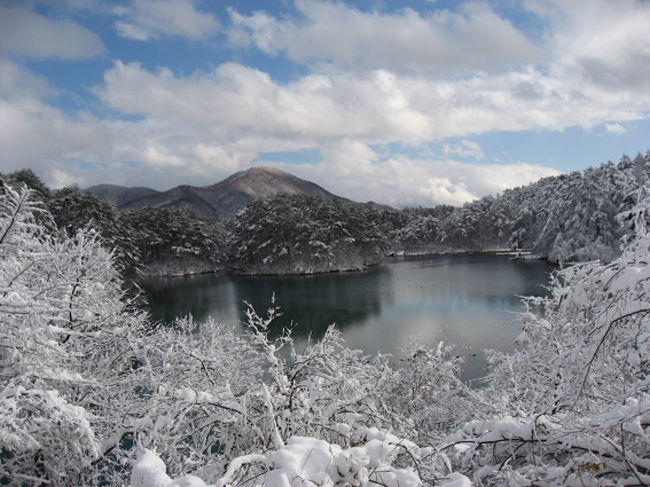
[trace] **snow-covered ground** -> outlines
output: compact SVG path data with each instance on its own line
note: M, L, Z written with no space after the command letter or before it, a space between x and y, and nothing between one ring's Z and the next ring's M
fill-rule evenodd
M263 454L251 454L233 459L223 477L216 482L217 487L233 485L245 487L262 487L353 486L418 487L424 484L413 468L399 468L391 465L397 452L415 447L411 443L375 430L368 435L374 437L361 446L346 449L319 439L307 437L292 437L280 449ZM204 481L192 475L172 479L166 473L165 463L151 450L144 450L134 465L131 480L131 487L208 487ZM441 487L471 487L471 481L462 474L454 473L438 480L437 485Z

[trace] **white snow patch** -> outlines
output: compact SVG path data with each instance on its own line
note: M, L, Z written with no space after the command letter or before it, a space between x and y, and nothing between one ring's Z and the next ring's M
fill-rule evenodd
M163 461L152 451L145 449L134 465L131 478L131 487L208 487L206 483L199 478L192 475L184 476L174 480L169 477L166 473L166 467Z
M472 487L473 485L469 478L457 472L454 472L439 484L439 487Z

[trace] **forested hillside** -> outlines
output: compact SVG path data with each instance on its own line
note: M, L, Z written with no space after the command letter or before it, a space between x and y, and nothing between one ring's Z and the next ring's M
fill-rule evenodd
M232 220L230 225L232 244L231 262L236 270L251 273L309 273L339 270L360 269L369 264L377 263L385 254L387 247L387 237L378 223L378 212L363 205L347 203L308 195L280 195L270 199L254 201Z
M226 264L229 236L222 221L198 217L190 211L155 207L137 208L121 211L114 205L74 186L51 192L31 170L24 170L1 177L8 185L18 188L24 184L35 191L34 196L50 214L58 230L73 238L78 231L91 229L96 232L104 247L113 252L115 266L122 278L130 282L139 278L143 273L153 275L220 271Z
M505 191L496 197L488 196L458 208L443 206L432 208L415 208L403 210L393 234L393 247L410 252L499 249L528 250L553 262L582 261L600 258L610 260L619 254L619 240L623 231L616 221L616 215L631 205L628 195L645 184L650 178L650 150L645 156L638 154L633 160L624 155L617 165L609 161L599 167L543 179L526 186Z
M167 328L149 322L123 291L115 251L105 248L106 238L93 228L61 229L46 204L47 192L2 184L0 191L0 484L13 486L130 485L138 487L228 485L248 486L315 485L455 486L586 485L650 485L650 262L650 184L619 196L624 210L615 216L625 237L621 255L608 263L591 262L564 269L556 275L549 298L528 299L529 309L540 306L540 313L526 313L516 352L492 354L485 388L471 391L460 379L460 359L450 348L414 346L397 368L383 356L371 357L347 348L334 328L302 350L294 349L291 335L270 339L268 329L278 311L272 304L266 315L249 308L245 336L226 324L181 318ZM577 209L592 208L576 197L576 213L561 223L582 222L602 235L601 220L583 216ZM542 187L574 188L571 176L537 183ZM605 204L596 197L597 209Z
M359 269L378 262L387 254L500 250L529 251L535 256L554 262L577 262L598 259L609 261L620 255L620 240L626 231L616 222L616 215L630 207L629 195L650 180L650 154L649 150L645 156L639 154L633 159L623 156L617 165L611 162L579 172L545 178L526 186L505 191L499 195L485 197L459 207L407 208L400 211L350 202L332 195L286 194L254 199L234 217L224 220L200 217L187 210L148 206L120 211L112 204L74 186L51 192L31 171L26 170L4 176L7 183L17 186L24 183L35 190L52 215L59 229L72 237L79 229L90 227L98 232L104 245L114 251L117 270L128 280L136 279L142 272L153 275L210 272L221 270L249 273L311 273Z
M579 172L546 178L526 186L508 190L497 196L488 196L459 207L407 208L400 211L339 202L315 197L277 197L252 203L241 213L226 224L231 236L229 261L234 267L247 272L285 273L318 272L354 268L377 261L382 251L414 253L501 250L529 251L535 256L554 262L577 262L598 259L611 260L620 254L620 240L625 231L616 220L616 215L630 207L629 194L643 186L650 178L650 150L645 156L638 154L633 160L624 155L617 165L611 162ZM342 246L342 242L355 245Z

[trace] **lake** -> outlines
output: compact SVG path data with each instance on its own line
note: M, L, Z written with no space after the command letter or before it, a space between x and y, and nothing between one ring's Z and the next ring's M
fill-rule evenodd
M210 274L184 277L149 279L142 285L150 303L152 319L164 322L173 321L174 317L192 314L198 322L210 316L221 322L239 324L244 318L245 301L251 303L260 315L265 313L274 295L283 315L274 323L273 334L290 325L299 344L310 334L314 337L321 337L330 323L335 323L342 332L348 346L361 349L368 353L385 352L397 357L410 340L433 344L441 340L456 346L456 353L465 358L463 377L468 380L484 376L485 362L481 352L485 348L509 351L521 329L516 315L523 310L519 296L543 295L553 267L541 261L513 260L506 256L480 255L447 255L396 258L365 272L328 274L309 276L231 276Z

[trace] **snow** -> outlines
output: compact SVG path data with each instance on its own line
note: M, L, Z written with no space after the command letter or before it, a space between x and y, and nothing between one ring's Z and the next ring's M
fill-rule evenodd
M215 484L220 487L228 486L234 472L246 465L256 463L268 470L255 479L245 484L252 487L358 486L384 485L390 487L418 487L423 484L413 470L393 468L383 462L395 451L395 444L375 438L362 446L345 449L322 440L309 437L292 437L287 442L286 446L265 456L259 455L248 455L234 459L224 477ZM174 480L167 475L165 464L153 451L144 449L133 468L130 487L208 487L204 481L194 476L184 476ZM469 478L457 472L453 472L439 482L438 487L473 487ZM383 435L386 439L394 437L388 435Z
M145 449L137 461L133 468L131 480L132 487L166 487L173 481L166 475L166 468L164 462L154 453Z
M650 269L648 265L650 196L646 197L635 209L635 234L619 258L608 264L592 262L560 271L548 297L526 301L544 306L544 316L524 313L521 349L511 354L489 352L490 381L484 389L469 391L458 380L453 358L445 355L443 346L418 353L403 369L395 370L382 361L362 357L339 342L333 329L297 355L291 337L269 338L268 330L277 309L271 308L266 319L248 311L249 338L238 338L210 321L201 324L201 335L191 318L177 321L174 327L151 330L143 315L129 311L111 257L94 237L79 232L74 240L41 232L27 217L12 222L12 233L3 230L20 202L16 193L13 206L0 199L0 261L0 324L0 376L0 443L3 449L0 476L11 484L88 485L125 485L125 469L138 447L142 449L130 472L132 487L199 487L236 485L246 487L368 485L449 487L519 485L649 485L650 405L648 363L650 352ZM136 448L123 448L121 442L128 433ZM286 360L280 350L291 346L292 360ZM169 476L169 472L192 472L199 475ZM17 306L29 307L29 314L15 311Z
M284 446L265 455L248 455L234 459L223 477L217 481L217 486L224 487L230 484L235 474L245 465L257 464L263 473L244 484L253 487L344 486L357 486L362 487L374 485L378 482L389 487L418 487L423 484L414 471L408 468L394 468L389 463L392 456L398 453L399 445L394 443L395 437L375 431L370 432L370 436L376 436L363 445L346 449L317 438L295 436L289 439ZM193 476L187 476L174 480L167 475L164 462L152 451L145 449L132 469L131 487L202 487L208 485L202 480ZM466 477L459 474L452 474L440 485L447 487L464 487L472 485Z
M471 481L465 476L457 472L454 472L439 484L439 487L472 487L473 485Z
M644 265L643 267L637 266L632 266L622 269L610 285L610 290L613 292L620 292L628 289L632 289L638 283L645 280L650 280L650 266Z
M134 465L132 472L131 481L131 487L207 487L207 484L199 478L192 475L184 476L173 481L166 473L166 467L163 461L153 452L145 448Z

